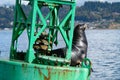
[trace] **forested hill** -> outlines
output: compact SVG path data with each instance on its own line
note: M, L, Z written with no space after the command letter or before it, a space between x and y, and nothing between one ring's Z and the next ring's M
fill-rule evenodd
M76 12L76 20L87 21L91 21L89 22L93 21L105 19L107 20L111 20L112 19L118 22L119 20L120 22L120 2L113 3L103 2L105 3L101 2L85 2L85 4L83 6L79 7L77 7Z
M92 2L88 1L90 2L84 2L86 3L82 6L77 6L76 9L76 13L75 20L77 21L88 22L103 21L103 20L106 21L111 21L119 23L120 21L120 2L111 3L105 2ZM13 24L14 16L14 6L1 6L0 9L0 28L11 28ZM69 8L65 7L66 9L62 10L61 13L64 14L65 12L65 10ZM26 9L26 11L30 10L26 8L26 6L22 6Z

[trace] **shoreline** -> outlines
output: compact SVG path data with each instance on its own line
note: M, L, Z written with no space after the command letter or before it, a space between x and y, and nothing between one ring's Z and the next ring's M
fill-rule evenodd
M7 31L9 31L13 29L14 28L3 28L5 29L1 28L0 27L0 31L4 31L2 30Z
M95 28L97 29L85 29L88 30L120 30L120 29L99 29ZM0 29L0 31L10 31L14 29L11 28L7 28L9 29Z

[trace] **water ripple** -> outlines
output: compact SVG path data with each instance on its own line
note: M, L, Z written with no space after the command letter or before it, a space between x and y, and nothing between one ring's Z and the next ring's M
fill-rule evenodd
M88 41L89 46L88 49L88 56L91 60L92 61L92 65L94 72L92 72L91 79L92 80L120 80L120 38L119 33L120 35L120 30L87 30L86 33ZM2 55L1 53L0 58L8 58L9 56L9 51L11 36L12 32L10 31L0 31L0 37L2 37L2 39L0 41L0 51L2 51ZM27 35L23 35L20 40L21 40L19 48L21 49L19 50L24 49L26 49L27 46L24 45L27 44L27 39L24 37ZM59 45L60 47L64 45Z

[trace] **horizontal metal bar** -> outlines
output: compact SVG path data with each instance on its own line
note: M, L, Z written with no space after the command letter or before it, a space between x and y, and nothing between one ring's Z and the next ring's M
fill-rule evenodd
M76 3L76 1L74 0L75 1L67 0L36 0L40 2L50 3L59 4L72 5ZM32 0L23 0L26 1L34 1Z
M49 3L53 4L51 3L58 4L62 4L65 5L63 4L68 5L74 5L75 3L76 2L68 1L62 1L50 0L37 0L40 2L44 2Z

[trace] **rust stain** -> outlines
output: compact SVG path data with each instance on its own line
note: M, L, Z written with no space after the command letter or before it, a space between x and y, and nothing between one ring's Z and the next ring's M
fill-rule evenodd
M62 71L65 72L66 72L66 73L71 71L66 69Z
M38 66L34 66L35 70L37 67Z
M50 75L51 71L51 70L48 66L46 69L48 70L48 77L46 77L45 75L44 80L50 80L51 73Z
M27 73L27 69L28 65L23 63L22 65L22 69L20 69L24 72L21 73Z
M27 64L22 64L22 69L24 73L26 72L27 68Z
M38 68L39 75L42 76L43 75L40 69Z
M41 77L43 76L44 78L44 80L50 80L50 74L49 76L50 73L48 69L48 77L44 75L41 71L41 68L34 66L34 68L38 70L40 78ZM46 69L47 71L47 68Z
M62 71L64 77L67 76L67 75L70 71L66 69Z
M27 68L27 64L22 64L22 68Z
M45 76L44 75L44 80L51 80L49 79Z
M44 80L51 80L53 75L56 77L56 74L58 76L61 75L63 77L67 78L68 75L69 75L71 72L76 72L77 70L61 69L60 71L59 69L55 69L55 71L54 70L52 71L52 69L54 69L54 68L51 68L51 67L46 67L46 68L39 68L40 67L34 66L34 69L37 69L38 70L38 72L41 78L43 78ZM47 71L48 73L46 73L48 75L47 76L40 70L45 69L45 71ZM58 70L58 71L57 70ZM71 76L72 76L72 75ZM59 78L59 77L58 77ZM59 79L58 80L59 80Z
M37 70L39 68L36 66L34 66L34 75Z

